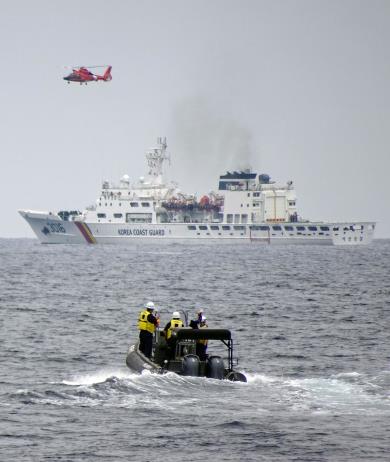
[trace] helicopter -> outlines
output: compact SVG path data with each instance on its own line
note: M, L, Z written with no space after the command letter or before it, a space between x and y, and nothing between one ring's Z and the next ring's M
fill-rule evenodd
M109 66L79 66L72 68L72 72L68 75L62 78L70 84L72 82L80 83L81 86L84 82L86 84L89 82L105 81L106 82L112 80L111 72L112 66L108 65ZM94 68L106 68L106 69L103 75L98 75L93 73L90 69Z

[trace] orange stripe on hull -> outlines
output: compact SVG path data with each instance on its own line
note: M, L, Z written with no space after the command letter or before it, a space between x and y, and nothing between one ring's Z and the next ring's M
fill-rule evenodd
M93 235L90 229L87 224L86 224L82 222L76 221L74 222L88 243L93 244L97 243L96 242L96 240Z

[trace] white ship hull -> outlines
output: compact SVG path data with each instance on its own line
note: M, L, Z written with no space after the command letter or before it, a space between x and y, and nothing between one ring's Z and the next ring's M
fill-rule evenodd
M309 244L332 245L363 245L371 243L374 234L375 222L353 222L331 223L314 222L282 223L267 223L239 225L224 223L175 223L153 224L95 223L78 220L70 221L63 220L54 213L20 210L19 212L27 221L42 244L124 244L136 241L170 241L175 240L198 241L232 241L274 244Z

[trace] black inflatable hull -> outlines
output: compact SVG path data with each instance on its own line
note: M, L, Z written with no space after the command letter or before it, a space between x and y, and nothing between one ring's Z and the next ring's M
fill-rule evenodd
M224 368L223 360L218 356L210 356L207 361L199 361L198 356L189 354L178 360L166 362L163 367L155 363L143 355L138 348L138 344L130 345L126 358L126 364L133 372L141 373L146 370L156 373L174 372L182 376L205 377L222 380L246 382L247 380L244 374Z

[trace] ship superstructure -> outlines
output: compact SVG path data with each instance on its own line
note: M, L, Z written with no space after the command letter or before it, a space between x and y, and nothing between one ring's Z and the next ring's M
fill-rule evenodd
M374 222L350 222L334 223L312 222L302 219L298 214L296 193L292 182L280 185L272 181L269 175L253 173L249 170L229 172L220 176L217 190L199 198L195 195L181 193L176 183L164 179L164 164L170 159L165 138L159 138L156 146L146 152L148 174L131 185L129 176L125 174L117 185L104 181L95 205L88 207L82 212L76 211L43 212L24 210L18 212L28 221L41 243L124 243L136 239L184 239L201 240L206 239L274 243L366 244L372 241L375 227Z

